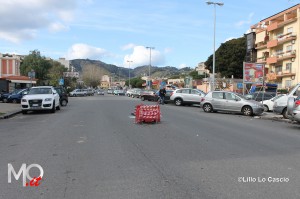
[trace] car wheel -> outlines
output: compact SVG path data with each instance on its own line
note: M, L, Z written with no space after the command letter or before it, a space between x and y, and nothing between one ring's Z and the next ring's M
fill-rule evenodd
M7 103L9 101L6 99L7 98L3 99L3 103Z
M56 110L60 110L60 103L56 108Z
M212 106L209 104L204 104L203 107L204 112L212 112L213 110Z
M12 102L13 103L17 103L17 99L13 99Z
M77 95L75 94L72 96L77 97Z
M249 116L253 115L253 111L251 107L249 106L245 106L244 108L243 106L242 112L245 116Z
M183 101L181 100L183 99L178 98L174 100L176 106L181 106Z
M284 108L283 112L282 113L283 117L286 119L288 119L288 113L287 108Z
M141 100L142 101L146 100L145 99L142 95Z
M53 102L52 109L51 108L51 113L55 113L56 109L55 104L55 102Z
M66 101L65 99L61 101L61 106L67 106L67 102L68 104L67 99Z
M26 110L22 110L22 114L27 114L27 111Z
M264 105L264 112L268 112L269 110L268 106L266 105Z

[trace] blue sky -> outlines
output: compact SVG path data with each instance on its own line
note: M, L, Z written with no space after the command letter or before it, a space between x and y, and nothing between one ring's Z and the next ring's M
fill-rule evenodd
M128 60L133 60L131 67L149 64L150 51L145 46L156 47L151 52L152 65L159 66L173 66L179 68L187 66L194 68L200 62L205 61L213 52L213 13L214 9L212 5L208 6L204 0L93 0L0 0L0 53L6 53L27 54L31 51L36 49L40 51L42 55L56 59L63 57L68 59L85 58L100 60L107 63L128 68ZM216 8L217 23L216 28L216 48L227 40L240 37L254 24L261 20L290 7L300 2L296 0L222 0L214 2L223 2L224 6Z

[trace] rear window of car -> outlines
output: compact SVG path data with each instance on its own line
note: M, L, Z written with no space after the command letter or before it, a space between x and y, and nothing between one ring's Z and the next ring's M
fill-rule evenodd
M224 99L224 97L222 92L215 92L213 93L212 94L212 98L219 99Z

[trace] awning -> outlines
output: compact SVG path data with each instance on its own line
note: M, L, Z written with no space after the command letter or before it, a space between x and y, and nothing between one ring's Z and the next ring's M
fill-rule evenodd
M31 80L27 81L29 80L9 80L13 83L23 83L32 84L36 84L36 81L35 80L29 81Z

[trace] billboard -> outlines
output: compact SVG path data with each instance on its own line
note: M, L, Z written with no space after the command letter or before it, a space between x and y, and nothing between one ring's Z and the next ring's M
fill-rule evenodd
M252 63L248 63L244 62L243 73L244 83L249 84L261 84L263 83L264 73L264 64Z

